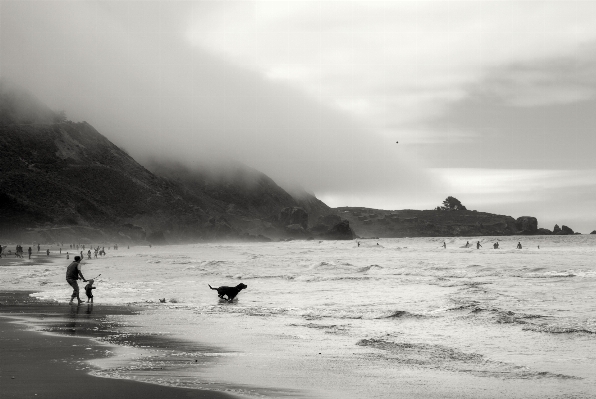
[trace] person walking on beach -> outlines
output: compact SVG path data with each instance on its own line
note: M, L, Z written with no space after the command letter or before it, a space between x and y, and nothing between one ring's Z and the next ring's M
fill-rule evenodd
M477 249L480 249L482 246L478 240L476 245L477 247Z
M30 246L28 249L28 258L31 259L32 249Z
M74 261L67 267L66 276L66 280L71 287L73 288L73 292L69 303L72 304L75 297L80 305L83 301L79 298L79 288L77 280L80 278L85 282L87 282L82 273L81 268L80 261L81 263L81 257L75 255Z

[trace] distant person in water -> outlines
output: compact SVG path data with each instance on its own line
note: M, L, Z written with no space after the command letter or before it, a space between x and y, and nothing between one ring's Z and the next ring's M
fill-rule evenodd
M497 242L496 242L493 244L493 248L496 249L500 248L499 247L499 243Z
M32 248L30 246L28 249L28 257L30 260L32 252Z
M480 249L482 246L478 240L476 245L477 247L477 249Z
M88 254L87 252L88 256L88 259L91 259L91 250L88 250Z
M47 256L51 255L50 254L50 250L48 248L46 251Z
M469 248L470 245L468 240L465 245L465 248Z
M68 261L69 257L69 252L67 252L66 260L67 259Z
M0 259L2 256L3 248L1 244L0 245Z
M522 249L522 246L520 242L519 241L516 248L518 249Z
M81 264L80 266L81 257L75 255L74 261L67 267L66 276L66 280L71 287L73 288L73 292L69 303L72 304L74 299L77 298L79 305L83 302L79 296L79 288L77 280L80 278L85 282L87 281L84 277L81 270Z
M37 248L37 252L40 252L40 245L38 244Z
M446 242L443 243L443 248L446 249Z

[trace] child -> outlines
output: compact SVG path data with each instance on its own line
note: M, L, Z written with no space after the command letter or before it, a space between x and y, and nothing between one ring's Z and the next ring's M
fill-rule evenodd
M93 287L94 280L92 279L90 279L85 287L85 291L88 298L88 301L86 302L90 302L93 303L93 295L92 290L97 288L95 287Z

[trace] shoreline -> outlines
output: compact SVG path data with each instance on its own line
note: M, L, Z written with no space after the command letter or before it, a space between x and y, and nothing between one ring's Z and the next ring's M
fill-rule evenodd
M130 399L151 397L178 398L228 399L237 397L228 393L212 390L174 387L126 379L104 378L89 374L96 368L89 365L90 361L113 358L112 351L106 350L106 344L117 345L119 335L105 319L112 315L132 315L136 309L116 306L73 306L36 300L29 296L30 291L0 291L0 356L2 360L0 367L0 383L4 398L35 397L70 397L76 392L90 397L111 399L118 398ZM162 337L141 336L132 346L163 348L177 346L178 342ZM127 336L127 342L135 341L135 337ZM202 352L210 349L201 345ZM42 324L45 328L34 328Z

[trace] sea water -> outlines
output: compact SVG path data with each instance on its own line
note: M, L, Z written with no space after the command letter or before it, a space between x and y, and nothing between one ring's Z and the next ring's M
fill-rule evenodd
M118 364L96 364L98 376L135 379L169 385L221 390L254 397L386 398L402 397L439 398L592 398L596 396L596 236L566 236L380 239L353 241L301 241L258 243L209 243L110 250L105 258L84 261L82 270L87 279L101 273L94 290L95 304L139 305L143 310L136 316L114 316L114 321L125 334L160 334L177 340L210 346L210 351L186 350L184 345L168 351L139 348ZM71 292L63 277L68 262L24 268L10 268L0 277L6 288L35 290L38 298L66 302ZM241 282L248 286L233 302L221 301L208 286L234 286ZM498 240L501 249L492 249ZM469 240L471 248L461 248ZM515 249L519 241L524 249Z

